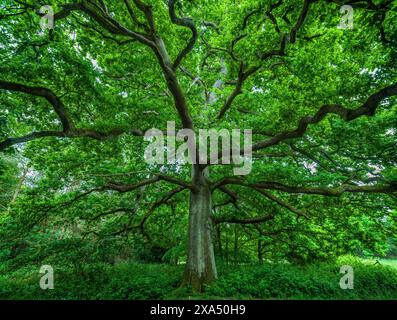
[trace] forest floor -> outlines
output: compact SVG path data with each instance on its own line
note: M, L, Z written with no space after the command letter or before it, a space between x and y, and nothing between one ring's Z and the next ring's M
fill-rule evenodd
M54 290L42 290L39 285L41 275L37 266L26 266L12 272L1 270L0 275L0 299L187 299L397 299L397 260L382 260L362 259L350 257L343 257L332 263L319 263L302 266L269 263L259 264L218 264L219 278L215 283L205 289L205 293L193 295L186 289L178 289L184 265L150 264L131 262L124 262L111 265L99 263L95 264L62 266L53 265L54 273ZM342 276L339 269L343 265L349 265L353 267L354 275L354 289L341 289L339 283Z

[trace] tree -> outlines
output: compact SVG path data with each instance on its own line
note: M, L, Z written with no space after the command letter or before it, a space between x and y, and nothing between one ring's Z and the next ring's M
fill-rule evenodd
M36 3L24 1L2 1L1 39L2 75L0 80L2 115L7 120L1 131L0 151L8 152L10 147L35 140L17 151L33 161L36 171L45 172L46 179L39 188L43 194L63 189L60 205L40 207L41 216L31 224L35 224L53 209L76 205L85 198L91 209L95 204L88 199L101 192L108 201L117 192L123 205L129 192L136 191L134 206L113 207L94 218L128 212L129 219L115 235L139 229L146 237L145 224L159 207L172 205L173 198L187 191L189 195L188 252L183 284L198 290L217 278L213 244L213 224L253 225L263 237L267 235L261 228L283 216L289 225L267 233L293 233L303 221L314 219L318 229L328 209L324 199L331 198L350 203L362 196L369 201L376 201L374 215L385 215L395 199L397 189L396 176L390 173L397 161L395 152L397 83L396 78L396 13L393 1L321 1L317 0L285 1L157 1L125 0L119 3L107 1L81 1L69 3L53 1L55 29L40 31L39 20L44 17ZM249 176L233 176L230 165L193 164L190 169L173 165L149 166L143 161L144 145L142 138L147 130L153 127L165 131L167 121L178 120L178 129L252 129L253 169ZM343 2L354 9L356 30L343 30L336 28L340 19L339 8ZM149 200L146 212L135 226L134 219L141 208L141 197ZM265 214L256 206L257 201L268 210ZM313 205L323 203L317 211ZM105 207L103 199L97 206Z

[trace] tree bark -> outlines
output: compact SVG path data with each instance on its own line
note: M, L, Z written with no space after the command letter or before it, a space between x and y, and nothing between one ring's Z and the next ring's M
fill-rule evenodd
M192 290L196 292L201 292L204 285L210 283L217 278L217 272L213 247L211 215L212 203L210 187L208 183L208 169L201 169L198 165L194 165L192 169L192 179L193 185L197 188L196 191L191 191L190 197L189 220L188 258L186 263L182 286L191 286Z

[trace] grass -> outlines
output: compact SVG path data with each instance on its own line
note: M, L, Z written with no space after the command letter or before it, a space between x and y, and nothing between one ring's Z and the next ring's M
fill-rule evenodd
M184 265L173 266L164 264L142 264L130 262L125 262L114 265L102 264L88 264L78 268L70 266L54 266L54 290L42 290L39 286L39 267L33 266L27 266L11 273L0 274L0 299L136 299L397 299L397 260L380 260L380 264L375 264L375 260L342 257L333 263L321 263L303 266L299 266L284 264L219 265L220 278L200 295L192 295L188 289L178 289ZM344 290L340 288L339 281L342 276L339 272L341 265L352 265L354 272L354 290Z
M397 259L376 259L378 260L372 259L360 259L363 264L372 265L374 265L379 264L377 263L378 261L380 265L385 266L391 267L392 268L397 269Z

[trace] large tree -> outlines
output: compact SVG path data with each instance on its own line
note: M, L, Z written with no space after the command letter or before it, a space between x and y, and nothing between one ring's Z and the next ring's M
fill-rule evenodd
M159 0L48 2L54 10L54 29L41 30L39 20L45 18L36 1L5 1L1 2L0 20L0 109L0 150L6 153L18 152L30 160L41 183L34 195L43 194L62 197L56 206L41 205L38 218L28 223L35 225L53 210L87 203L79 218L91 220L124 212L128 218L112 235L139 230L149 238L146 225L160 207L169 207L171 216L175 209L172 199L189 192L188 252L183 284L201 291L202 285L217 279L213 243L213 229L223 224L252 225L261 236L298 232L301 225L314 224L319 229L327 230L329 217L337 216L343 223L344 215L361 215L360 209L370 204L374 219L387 216L395 201L397 189L396 175L397 95L397 12L393 1L284 0L275 1L243 0L167 1ZM144 134L149 128L167 129L167 121L176 121L178 129L252 129L252 172L246 176L233 176L233 165L196 164L181 166L169 164L149 166L144 160ZM344 3L353 7L354 29L337 28L343 15L339 10ZM278 221L278 229L271 228L274 221Z

